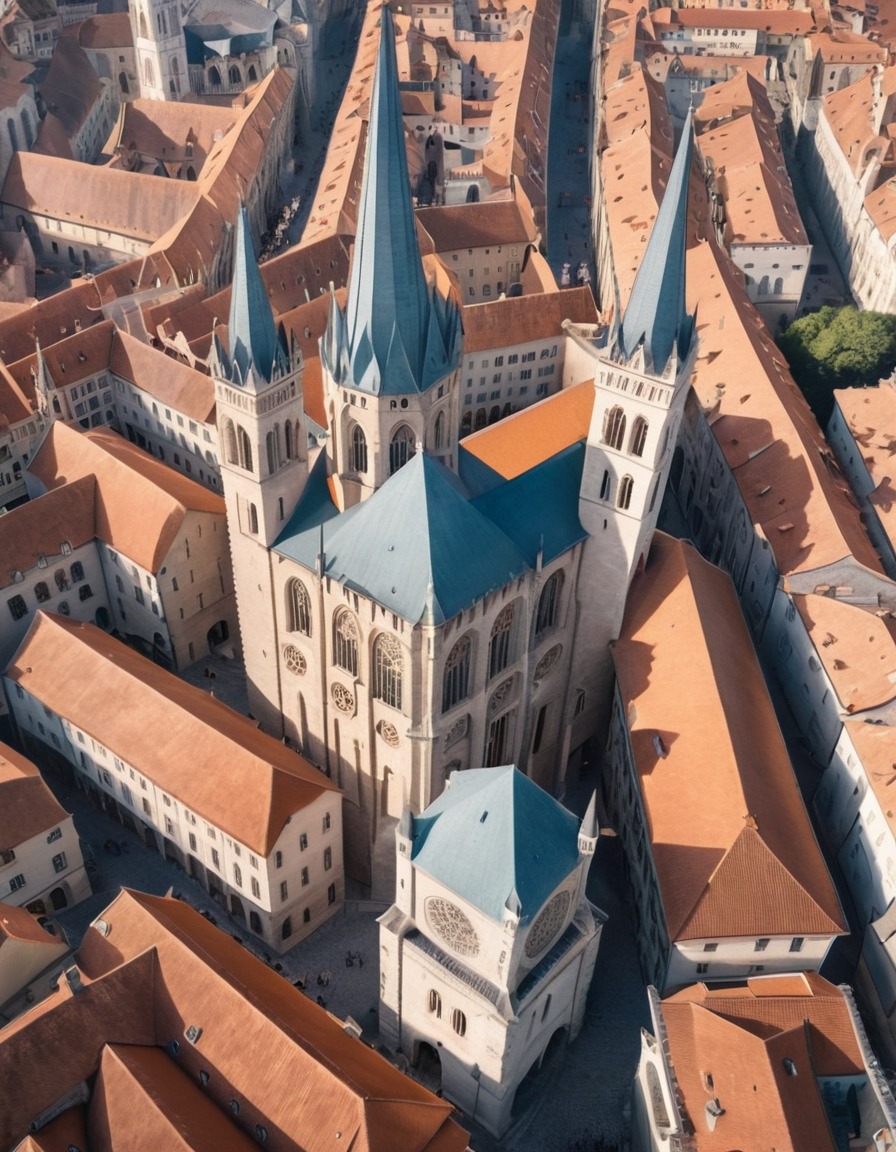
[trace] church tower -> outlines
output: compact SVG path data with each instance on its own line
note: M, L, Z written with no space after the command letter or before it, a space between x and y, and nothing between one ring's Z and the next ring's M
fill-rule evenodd
M278 663L275 612L271 597L269 551L300 498L308 476L308 450L302 386L303 362L295 341L288 350L282 329L278 334L254 253L246 211L242 206L238 217L228 331L228 350L216 336L211 363L215 386L220 463L226 506L241 633L252 642L244 644L250 711L270 731L279 733L282 729L277 682Z
M330 467L341 507L346 508L371 495L417 451L425 450L456 470L459 421L458 377L462 335L460 307L447 287L428 280L419 249L409 183L392 18L389 6L383 5L378 53L373 82L359 216L345 310L332 298L327 330L320 343L329 426Z
M129 0L129 12L138 70L141 97L145 99L166 100L180 100L190 89L182 18L179 0Z
M579 520L589 534L583 565L574 673L597 725L608 705L612 674L609 645L618 635L631 579L646 559L658 517L696 355L695 318L687 312L685 290L688 190L693 148L692 117L687 119L664 194L622 321L604 348L592 348L595 393L579 499Z
M526 1074L550 1052L574 1039L583 1024L586 1000L605 917L588 900L584 891L597 840L594 797L583 824L513 765L453 773L443 794L416 818L407 810L396 830L397 863L395 904L380 918L380 1034L385 1043L403 1051L418 1068L440 1073L443 1094L499 1138L510 1125L515 1093Z

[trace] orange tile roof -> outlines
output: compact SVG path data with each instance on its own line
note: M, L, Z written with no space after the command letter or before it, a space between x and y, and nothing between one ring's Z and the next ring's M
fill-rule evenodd
M280 976L182 902L124 890L102 914L107 934L89 928L78 956L83 988L73 996L66 986L7 1027L0 1037L0 1077L11 1103L0 1115L0 1146L5 1148L26 1132L32 1117L99 1069L105 1082L90 1102L92 1127L110 1116L119 1132L128 1104L157 1133L159 1123L151 1097L180 1105L183 1135L202 1140L195 1123L208 1121L223 1135L220 1118L212 1120L183 1081L197 1085L200 1069L209 1074L202 1098L250 1136L259 1122L290 1152L328 1152L343 1146L357 1152L463 1152L468 1136L452 1120L453 1107L401 1073ZM194 1045L184 1039L184 1029L193 1023L203 1031ZM158 1051L174 1038L180 1043L176 1057ZM170 1131L162 1143L149 1141L147 1147L178 1147ZM231 1119L230 1099L240 1103L239 1119ZM219 1140L218 1148L242 1146Z
M597 324L599 319L591 289L586 286L545 293L529 294L490 301L465 307L462 316L464 335L463 347L465 353L476 352L565 335L561 326L565 319L576 323Z
M123 331L116 330L111 354L110 367L114 373L188 417L205 423L214 422L215 401L214 384L210 377L171 356L166 355Z
M800 595L794 594L792 598L828 676L833 684L842 708L850 713L880 706L896 697L896 624L888 617L880 617L847 602L823 595Z
M39 611L5 674L61 716L65 716L187 806L261 855L268 856L288 818L329 790L338 796L338 789L311 764L210 695L192 687L93 626ZM78 667L79 677L71 677L71 668Z
M680 1103L698 1139L699 1152L728 1152L732 1148L774 1148L796 1152L834 1152L837 1146L831 1135L817 1077L864 1075L865 1067L844 993L816 975L808 973L791 977L763 977L735 987L717 988L699 983L667 998L659 1005L667 1036L669 1059L676 1076ZM705 1104L714 1097L724 1110L710 1133L704 1115ZM793 1060L797 1075L788 1074L783 1060Z
M113 336L115 330L112 321L102 321L92 326L76 331L41 351L45 366L54 384L60 388L70 381L77 381L104 371L109 367ZM35 376L37 368L37 353L34 345L28 355L8 365L9 371L24 393L33 395L35 391Z
M813 12L806 10L767 10L745 9L731 10L712 7L693 7L672 9L663 7L653 10L650 17L657 28L678 25L691 28L739 29L753 29L777 35L806 35L814 29Z
M61 944L65 948L65 941L58 935L54 936L44 929L35 917L23 907L17 907L0 901L0 950L7 939L38 945L51 945L53 950L58 952ZM0 789L0 796L4 795Z
M859 719L846 719L844 727L859 756L867 779L879 803L890 830L896 834L896 729L886 724L879 724Z
M523 211L516 199L485 201L479 203L419 209L416 215L417 221L429 233L436 252L445 252L466 247L482 247L508 244L521 245L536 242L538 235L533 219Z
M69 817L42 779L36 765L6 744L0 743L0 850L14 848L32 838L47 832Z
M172 469L112 431L102 429L80 432L55 422L29 464L29 472L49 490L91 475L96 478L96 533L99 538L148 571L157 573L182 528L186 515L192 511L224 517L224 501L222 497Z
M67 540L74 550L96 539L95 491L96 482L93 476L86 476L10 510L0 518L0 553L5 561L0 573L0 589L14 585L13 572L28 572L36 566L41 552L49 559L59 556L62 541Z
M125 12L114 12L102 14L98 13L79 24L77 28L78 42L83 48L97 50L112 48L133 47L133 38L129 14Z
M649 828L660 891L671 940L743 936L841 934L847 931L843 915L802 801L768 693L729 577L703 560L692 546L657 532L645 571L632 581L620 639L613 645L613 657Z
M507 480L518 476L574 444L586 438L589 430L594 398L594 380L588 380L561 391L502 420L496 424L466 437L462 442L463 448Z
M0 359L8 365L35 353L35 339L39 339L42 347L46 348L81 328L85 328L104 319L100 306L101 302L95 281L81 279L65 291L51 296L0 321Z

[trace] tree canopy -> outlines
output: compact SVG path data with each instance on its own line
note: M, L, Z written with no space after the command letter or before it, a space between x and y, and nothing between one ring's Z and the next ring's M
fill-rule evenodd
M778 344L788 361L794 377L822 427L826 425L833 410L833 389L874 384L891 373L896 365L896 315L861 310L851 306L836 307L826 306L793 322L778 338Z

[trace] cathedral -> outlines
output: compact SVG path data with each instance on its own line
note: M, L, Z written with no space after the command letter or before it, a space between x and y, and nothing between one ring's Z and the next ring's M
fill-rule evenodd
M395 826L406 807L419 814L438 798L454 771L512 764L549 792L562 795L568 756L606 722L612 678L607 645L618 635L629 582L649 551L690 379L697 340L684 296L685 225L693 130L687 124L627 310L607 326L568 324L567 364L576 382L554 395L460 441L459 371L463 341L462 314L454 282L434 256L421 257L409 189L392 18L384 6L372 94L358 225L346 298L333 294L320 352L328 428L310 439L303 401L304 364L296 340L275 325L253 252L245 214L239 219L227 339L216 338L213 358L221 463L251 712L265 729L300 749L341 787L345 796L346 866L348 873L391 899Z

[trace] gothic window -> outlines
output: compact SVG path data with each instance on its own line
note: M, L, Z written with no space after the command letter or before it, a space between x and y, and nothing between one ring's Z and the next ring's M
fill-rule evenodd
M291 632L300 632L311 637L311 614L310 597L303 583L295 577L288 581L286 588L287 630Z
M247 74L247 80L249 83L253 83L257 81L257 73L256 69L254 65L250 65Z
M472 646L471 638L467 635L460 638L452 648L446 661L443 677L443 692L442 711L447 712L469 696Z
M229 80L231 84L242 84L242 77L239 68L233 64L229 70Z
M632 431L630 442L630 451L631 455L639 457L643 456L645 447L648 428L648 423L643 417L639 416L635 420Z
M221 83L221 78L219 70L216 66L212 65L209 69L208 74L208 81L211 87L220 87Z
M510 661L511 647L511 640L514 612L514 607L512 603L505 606L499 614L492 628L489 644L488 655L488 675L490 679L505 669Z
M268 469L270 475L278 471L281 465L280 450L280 429L279 424L275 424L273 428L266 434L266 445Z
M510 758L512 731L512 722L516 711L512 710L498 717L489 724L485 750L484 767L496 767L508 763Z
M617 505L621 510L626 510L630 507L633 487L633 480L631 476L625 475L620 482L618 494Z
M147 86L151 87L155 86L155 82L154 71L151 59L147 57L144 62L144 79Z
M288 420L285 425L285 451L287 460L292 459L295 455L293 428L292 422Z
M616 449L621 449L624 439L626 420L622 407L615 406L606 413L604 424L603 442L610 447Z
M563 572L557 571L549 578L541 592L536 617L536 637L538 637L556 625L557 621L560 597L563 581Z
M225 418L222 422L222 434L224 442L224 451L226 461L231 464L238 464L239 459L238 454L236 435L233 423L230 419Z
M373 693L374 697L399 710L402 706L402 673L403 665L401 645L395 637L385 633L377 637L374 646L374 664Z
M242 427L237 426L237 438L239 453L239 466L250 472L253 470L252 447L248 435Z
M444 412L440 411L436 418L434 429L434 442L433 447L436 452L442 449L444 440Z
M357 624L353 616L347 610L343 609L338 612L334 618L333 629L334 663L354 676L358 676L358 631Z
M605 470L602 478L600 494L600 500L609 501L611 497L612 487L612 483L610 474L608 470Z
M366 438L362 427L357 423L352 426L350 441L351 458L350 463L350 470L359 473L366 473L368 469L368 455Z
M148 30L145 15L142 11L139 14L139 34L141 38L148 39Z
M51 596L48 586L46 582L41 581L36 584L34 589L37 602L39 603L43 603L49 600Z
M408 462L415 452L416 439L413 430L407 425L401 425L394 433L391 440L389 453L390 475L395 473Z

